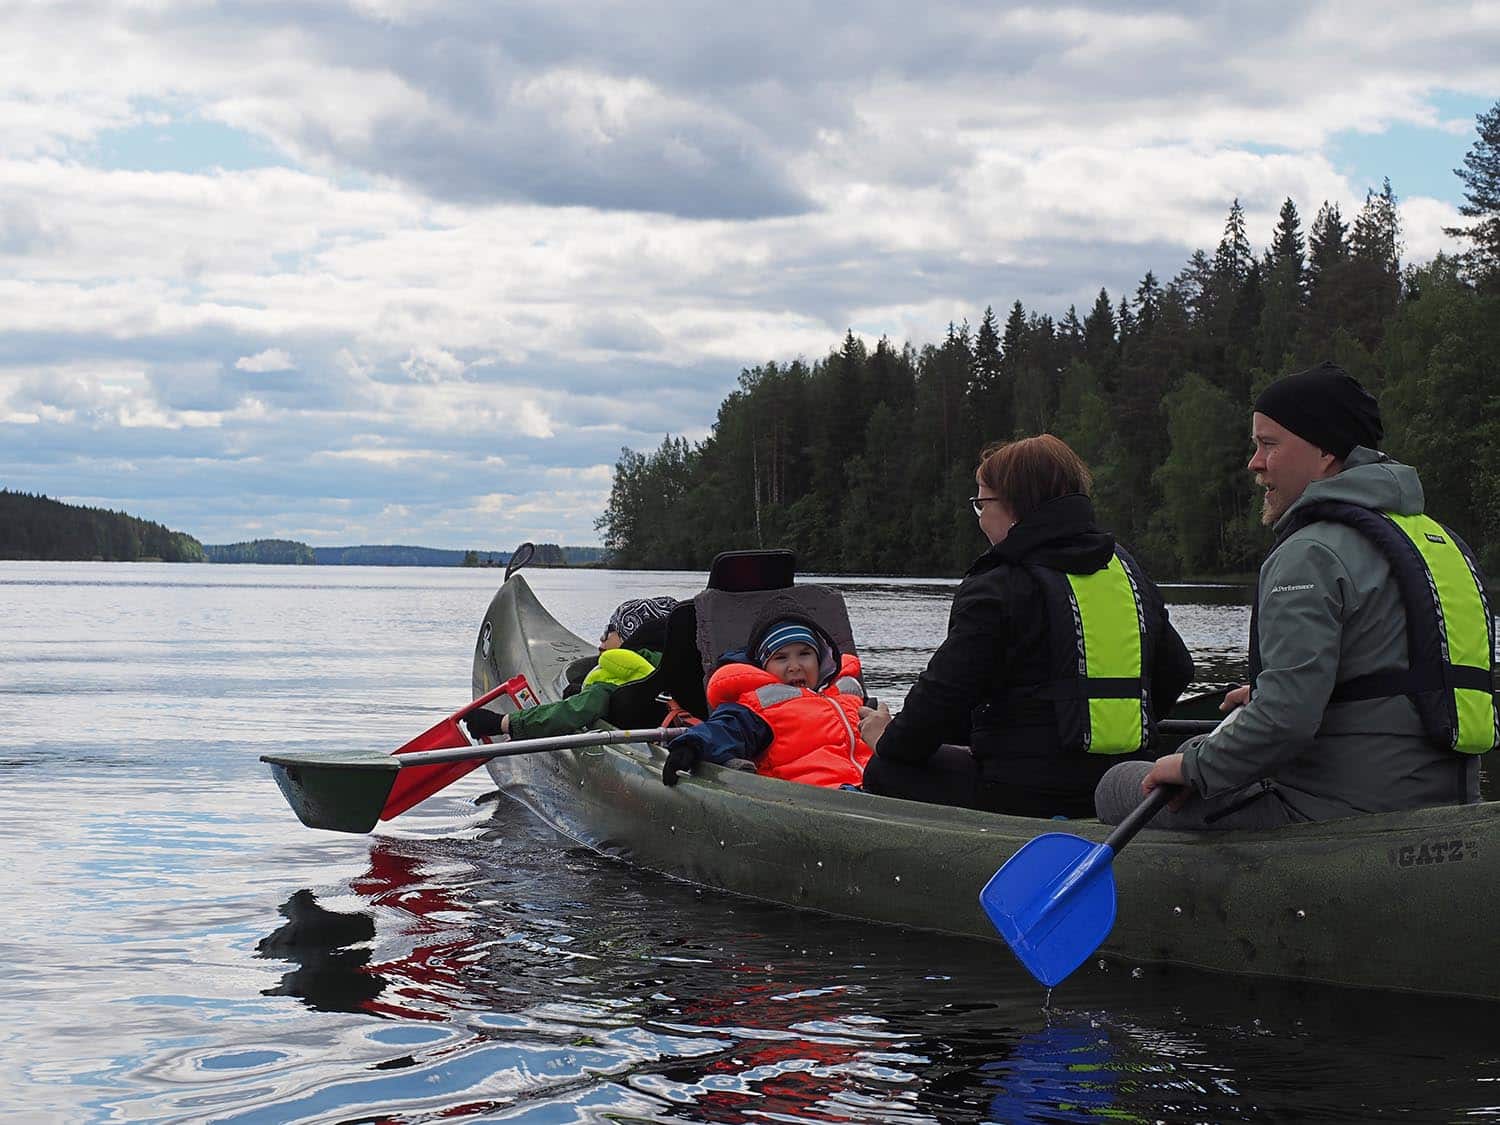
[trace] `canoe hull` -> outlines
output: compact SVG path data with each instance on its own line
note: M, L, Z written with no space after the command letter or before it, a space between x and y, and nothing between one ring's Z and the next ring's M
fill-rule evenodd
M1426 993L1500 998L1493 913L1500 895L1500 804L1485 804L1344 819L1257 833L1142 833L1114 865L1119 904L1117 920L1103 952L1136 962L1178 964L1216 971ZM803 786L710 766L668 790L659 779L663 751L642 747L609 747L496 760L486 766L502 790L564 834L599 852L659 873L756 899L850 918L999 941L978 903L979 890L1009 855L1053 823ZM475 649L476 694L522 670L544 702L557 697L556 680L567 663L593 648L554 621L518 576L501 588L489 610L491 644ZM1074 821L1066 830L1096 841L1109 830L1093 821Z

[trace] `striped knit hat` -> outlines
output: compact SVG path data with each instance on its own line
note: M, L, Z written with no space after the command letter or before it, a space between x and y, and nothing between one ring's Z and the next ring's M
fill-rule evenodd
M801 642L809 646L821 659L824 647L821 641L807 624L796 620L785 620L776 623L767 630L756 651L755 658L756 663L763 667L776 651L790 644Z

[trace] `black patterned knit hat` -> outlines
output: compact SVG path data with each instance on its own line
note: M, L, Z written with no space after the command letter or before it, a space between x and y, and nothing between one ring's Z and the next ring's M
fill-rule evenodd
M620 635L622 647L636 649L643 647L662 648L665 642L665 625L668 615L678 604L677 600L668 595L644 599L631 599L621 603L614 611L605 630L605 634L614 631Z

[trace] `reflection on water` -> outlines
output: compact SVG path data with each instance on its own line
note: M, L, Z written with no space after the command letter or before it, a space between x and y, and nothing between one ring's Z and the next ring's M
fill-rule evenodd
M348 913L329 911L318 904L312 890L304 889L295 892L278 910L288 921L258 943L255 950L260 957L294 962L300 967L284 975L275 987L261 990L263 995L295 996L315 1010L352 1012L363 1008L386 987L382 978L367 970L371 950L350 948L373 939L376 925L372 914L362 911Z
M270 748L395 747L466 698L474 627L499 577L482 571L0 564L7 628L0 635L0 777L8 845L0 888L10 909L0 979L0 1113L24 1121L300 1122L461 1120L610 1121L1086 1121L1367 1120L1391 1110L1431 1121L1491 1116L1500 1064L1484 1033L1490 1007L1255 982L1115 964L1091 964L1046 999L1001 947L826 918L700 892L577 849L510 803L472 805L489 783L477 774L366 838L307 831L294 821L255 757ZM875 691L897 704L943 633L954 582L840 580ZM534 571L531 584L572 629L591 637L623 597L694 593L702 575ZM1198 658L1200 686L1240 679L1248 611L1234 597L1168 589L1174 620Z

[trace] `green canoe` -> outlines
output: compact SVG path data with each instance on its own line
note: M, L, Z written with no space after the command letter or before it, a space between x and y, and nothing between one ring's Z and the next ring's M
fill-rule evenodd
M1129 962L1171 963L1215 971L1425 993L1500 999L1500 963L1494 919L1500 900L1500 801L1355 817L1264 832L1197 834L1145 830L1114 863L1119 915L1102 952ZM662 874L764 901L857 919L1000 941L978 903L979 890L1002 863L1033 836L1058 826L1043 821L919 804L853 792L826 790L709 766L668 789L658 777L665 753L658 747L617 746L497 759L486 764L500 789L557 830L595 851ZM558 698L567 664L596 650L551 617L520 575L507 579L488 609L474 655L475 696L521 672L542 701ZM1072 821L1067 830L1100 841L1108 831L1095 821Z

